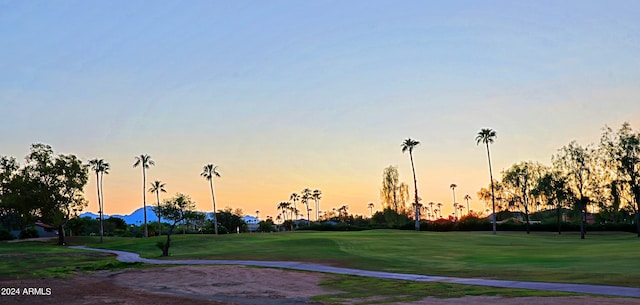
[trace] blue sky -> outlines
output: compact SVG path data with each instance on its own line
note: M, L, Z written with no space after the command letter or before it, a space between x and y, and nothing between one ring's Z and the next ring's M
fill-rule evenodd
M615 128L625 121L640 129L640 3L635 1L145 1L0 1L0 107L4 132L0 154L22 158L33 142L46 142L62 153L74 153L85 159L100 157L112 163L112 172L105 180L106 212L128 213L141 203L139 171L131 168L135 154L148 153L158 162L148 175L168 183L170 194L180 191L191 194L203 210L210 206L207 185L198 174L205 163L219 164L223 177L215 182L222 204L275 215L275 205L306 186L324 190L326 209L348 203L354 212L365 214L367 202L377 202L383 167L397 165L404 181L411 182L409 158L400 152L400 142L410 136L423 142L415 151L419 188L427 201L451 202L449 184L458 183L460 192L474 195L488 181L485 154L473 140L478 129L492 126L499 134L494 150L496 172L518 161L533 160L548 163L554 151L574 139L583 144L596 142L605 123ZM90 182L87 192L91 210L96 210L94 188Z

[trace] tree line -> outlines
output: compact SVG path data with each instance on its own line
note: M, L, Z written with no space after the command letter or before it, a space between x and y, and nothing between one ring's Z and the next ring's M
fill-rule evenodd
M489 188L482 188L478 193L479 198L495 206L498 211L516 211L524 213L528 233L531 213L541 209L551 209L556 211L558 230L560 234L563 211L572 210L579 214L581 238L585 238L588 215L594 215L594 221L614 223L636 223L640 238L640 160L640 134L632 129L629 123L624 122L618 130L614 130L607 126L603 128L599 143L584 146L574 141L562 147L553 155L551 165L546 165L532 161L519 162L502 171L500 179L493 180Z

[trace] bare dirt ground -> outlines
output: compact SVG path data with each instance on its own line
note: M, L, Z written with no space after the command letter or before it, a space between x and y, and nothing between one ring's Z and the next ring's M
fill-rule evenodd
M39 288L46 293L46 288L50 289L50 295L40 295L0 296L0 304L31 304L35 305L80 304L126 304L130 305L147 304L191 304L195 305L208 304L237 304L241 305L258 304L270 305L319 304L309 300L311 296L338 293L338 291L329 291L319 286L321 280L329 275L316 273L236 266L180 266L178 267L163 267L150 269L109 272L99 272L88 275L78 275L68 279L49 279L5 280L0 282L2 288L15 287L24 292L24 288ZM450 299L429 298L416 302L395 304L401 305L436 304L481 304L525 304L530 305L553 304L636 304L640 305L640 299L626 298L591 297L541 297L507 298L482 296ZM344 300L353 304L363 300ZM376 299L367 299L372 303Z

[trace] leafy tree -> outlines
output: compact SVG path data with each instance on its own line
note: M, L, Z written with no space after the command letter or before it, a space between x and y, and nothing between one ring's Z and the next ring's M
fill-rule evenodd
M491 190L491 197L493 213L493 219L492 223L493 227L493 234L496 234L496 210L494 188L494 180L492 174L492 170L490 153L489 144L493 143L497 137L496 132L490 128L482 128L478 133L475 139L478 146L481 142L486 145L487 155L488 159L490 176Z
M561 148L556 156L552 159L555 167L564 175L571 190L576 196L573 207L581 212L580 228L581 232L581 239L585 238L587 207L591 200L588 196L592 190L593 186L592 179L592 165L594 150L590 147L583 147L573 141L567 145Z
M111 216L104 221L104 223L107 228L108 229L104 231L110 236L115 235L122 235L128 230L128 226L124 220L122 218L116 217Z
M89 165L96 174L96 178L97 196L99 208L99 223L100 239L100 243L103 243L104 229L103 216L104 212L103 185L102 184L103 174L108 174L110 167L109 163L106 162L102 159L96 159L89 160Z
M477 195L480 200L485 201L488 207L492 207L495 202L495 208L499 216L499 212L508 210L508 205L503 202L503 199L508 197L504 188L503 184L499 181L494 181L493 183L494 193L492 194L491 187L490 183L487 188L482 188L478 191Z
M204 227L206 230L207 224L207 214L202 212L196 211L190 211L186 216L183 222L183 234L186 234L187 227L190 232L195 231L201 231Z
M533 203L531 190L535 187L535 185L538 180L542 166L536 163L530 162L523 162L512 165L509 169L504 171L502 180L506 188L509 190L510 199L510 203L524 212L525 216L527 234L530 234L530 221L529 217L530 213L530 208Z
M151 187L147 190L151 193L155 193L156 194L157 202L157 206L160 206L160 202L159 195L160 192L166 193L166 189L164 188L166 184L158 180L157 180L152 183L151 182ZM158 236L161 236L161 231L162 233L161 226L161 218L159 214L157 214L158 220Z
M212 164L208 164L203 167L203 170L201 176L209 181L213 205L213 213L212 213L214 224L214 231L217 236L218 232L218 222L216 214L217 214L216 204L213 185L213 177L221 177L220 173L217 171L217 167Z
M393 215L400 215L405 213L408 201L410 200L409 195L409 188L407 184L399 181L399 174L396 167L390 166L383 170L383 174L382 187L380 191L380 197L382 201L383 209L388 208L394 210L395 213L386 213L385 215L389 217L393 217ZM390 223L399 222L398 218L392 218L385 220Z
M259 224L258 231L263 232L273 232L275 227L272 219L268 218L268 219L259 222Z
M32 201L31 206L37 208L43 220L52 224L58 228L58 244L62 245L66 244L65 235L65 226L72 215L76 214L88 205L83 196L82 191L88 180L88 166L84 164L74 155L54 155L51 146L43 144L33 144L29 154L26 158L26 163L22 171L25 181L28 181L28 187L25 191L25 196L21 198L23 202Z
M241 219L242 214L242 210L236 209L235 211L229 207L225 207L223 210L218 212L217 214L218 223L225 233L230 233L235 232L238 230L241 232L247 232L248 228L247 224Z
M139 166L142 168L143 180L142 186L143 200L143 206L144 228L144 237L148 237L148 230L146 210L146 192L145 188L146 184L146 171L150 166L154 166L155 162L152 160L150 155L144 154L135 157L135 162L133 165L134 168Z
M35 221L39 209L38 205L39 201L35 198L35 194L31 190L36 188L37 181L29 179L24 173L24 169L21 169L16 159L12 157L0 156L0 225L8 229L17 229L21 231L32 225Z
M419 199L417 186L417 182L412 152L415 147L421 143L416 140L410 138L406 138L401 145L403 153L407 151L409 152L412 168L414 184L415 196L414 195L415 203L414 202L415 210L415 230L418 231L420 230L420 220L419 207L418 209L419 203Z
M613 139L609 141L605 141L611 155L615 161L614 165L617 172L618 179L616 182L618 187L626 186L635 204L636 221L638 233L638 237L640 237L640 134L633 131L629 123L625 122L617 132L614 137L608 136ZM621 187L615 195L619 198L621 194ZM604 133L613 133L609 127Z
M557 220L558 234L561 234L561 218L562 210L567 207L567 203L573 201L573 195L567 183L567 178L563 176L558 172L553 170L547 172L537 180L535 186L531 191L533 193L546 199L546 204L557 210Z
M72 235L79 236L85 236L95 234L95 232L99 232L100 222L99 224L99 219L95 219L86 215L85 217L75 217L70 219L67 225Z
M162 256L169 256L169 249L171 245L171 237L178 223L182 222L190 216L192 211L195 210L195 204L189 196L185 194L177 193L175 196L169 199L165 199L161 205L153 208L155 213L161 215L161 217L169 221L169 229L167 233L167 238L165 243L158 244L162 250Z

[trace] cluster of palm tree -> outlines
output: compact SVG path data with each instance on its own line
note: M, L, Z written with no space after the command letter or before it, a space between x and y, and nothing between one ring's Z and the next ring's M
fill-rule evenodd
M441 211L442 203L438 203L430 202L426 205L423 205L422 208L426 216L427 221L428 220L434 220L442 217ZM436 208L433 208L435 204Z
M464 208L464 206L456 201L455 190L458 186L457 184L453 183L449 185L452 190L453 196L453 211L454 211L452 216L456 219L458 219L462 217L462 213ZM464 198L465 199L467 204L466 209L467 209L467 213L468 215L471 211L470 209L469 200L473 198L471 196L467 194ZM460 212L458 215L458 211Z
M104 194L102 186L103 175L109 173L110 165L102 159L95 158L89 161L89 165L96 174L100 222L100 242L103 242L103 234ZM143 207L144 229L144 237L148 237L147 217L146 208L146 192L145 188L146 182L146 170L151 166L155 166L155 162L148 153L135 156L135 161L132 167L141 167L143 179ZM217 167L212 164L208 164L203 167L201 176L209 181L214 210L213 217L215 230L215 234L218 234L218 230L216 214L216 205L213 184L213 177L220 177ZM157 206L160 207L160 193L166 193L166 184L159 180L155 180L150 186L147 192L155 193ZM158 214L158 234L161 235L161 218Z
M275 220L282 221L293 220L297 217L303 217L304 214L301 211L297 206L297 202L300 201L306 210L307 214L307 221L310 221L311 211L315 210L315 216L316 222L319 218L320 201L322 198L322 192L318 189L311 190L310 188L304 188L299 194L295 192L290 195L289 200L291 201L282 201L277 204L277 209L281 211ZM310 206L312 199L316 205L314 210Z
M420 212L422 209L432 211L431 215L436 215L435 210L433 210L433 202L429 202L430 208L422 207L418 193L416 174L412 151L415 147L420 144L420 141L408 138L401 143L402 152L409 152L412 169L414 184L414 199L415 221L415 229L419 230L420 226L419 222L420 218ZM476 137L476 143L478 144L482 143L486 145L489 164L489 169L492 186L492 195L493 193L493 179L489 146L489 144L493 143L496 137L496 132L489 128L482 128ZM462 214L463 206L458 204L455 199L455 192L456 184L451 184L450 187L453 192L454 215L457 217L457 211L460 210L460 214ZM464 197L467 202L467 210L469 213L469 201L471 198L468 194ZM494 216L493 231L495 235L495 218ZM493 209L495 215L495 201L493 198ZM441 213L441 202L437 211Z
M104 209L104 204L103 179L103 175L109 173L110 165L104 159L100 159L96 158L89 161L89 165L96 174L97 197L98 201L99 209L99 223L100 227L99 229L100 239L100 243L104 242L103 241L104 231L103 219Z

